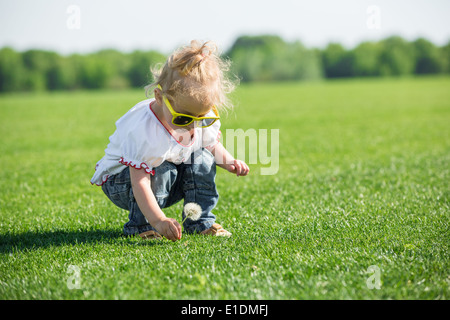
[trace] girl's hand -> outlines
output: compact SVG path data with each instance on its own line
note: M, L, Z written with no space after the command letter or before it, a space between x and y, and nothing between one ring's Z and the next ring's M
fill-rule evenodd
M235 159L233 164L228 165L226 169L231 173L235 173L238 176L246 176L249 172L250 169L249 168L247 164L243 161Z
M165 217L154 225L155 229L161 234L168 239L174 241L181 239L181 227L179 223L174 219Z

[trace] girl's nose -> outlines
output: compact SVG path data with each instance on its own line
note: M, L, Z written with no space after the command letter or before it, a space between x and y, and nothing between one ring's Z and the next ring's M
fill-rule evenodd
M195 128L197 125L195 121L193 122L187 126L187 129L192 133L193 133Z

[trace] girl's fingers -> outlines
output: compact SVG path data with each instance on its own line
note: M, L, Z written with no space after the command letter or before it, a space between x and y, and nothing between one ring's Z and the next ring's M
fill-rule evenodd
M175 220L177 231L177 239L181 239L181 237L182 233L180 224L176 221Z
M239 176L244 176L248 174L249 172L249 168L247 164L245 162L241 161L236 161L235 163L236 171L236 175Z
M249 169L248 165L244 162L239 160L235 160L233 165L230 165L229 172L234 173L238 176L244 176L248 174L249 173Z
M181 238L181 227L178 222L174 219L172 220L173 224L171 226L173 231L175 240L177 240Z
M241 175L242 169L242 164L238 161L236 161L235 164L236 170L236 174L237 176Z
M175 241L179 239L179 236L178 229L173 221L170 221L169 228L169 232L168 236L169 240Z

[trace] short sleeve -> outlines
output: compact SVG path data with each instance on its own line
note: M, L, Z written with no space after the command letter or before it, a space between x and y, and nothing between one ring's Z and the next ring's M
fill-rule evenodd
M119 161L121 164L138 169L144 169L147 173L151 173L153 169L161 164L165 159L168 148L168 144L167 137L163 135L155 129L157 127L151 124L152 119L145 119L126 127L123 133L127 136L122 141L120 148L120 153L121 157Z
M105 150L105 156L97 162L95 172L91 180L91 184L101 185L105 183L109 177L114 175L122 171L127 166L145 170L146 173L152 174L155 167L157 167L166 160L170 153L170 138L162 128L162 124L159 124L151 109L152 99L147 99L138 103L116 122L116 130L110 137L110 142Z
M220 120L217 120L214 124L209 127L204 128L202 134L202 147L207 148L211 148L216 145L219 141L221 133L220 128Z

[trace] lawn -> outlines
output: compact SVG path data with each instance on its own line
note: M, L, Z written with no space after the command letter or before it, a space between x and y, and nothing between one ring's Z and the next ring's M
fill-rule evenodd
M185 234L180 241L148 241L120 236L128 213L111 204L99 187L90 185L89 181L115 127L113 123L138 101L145 99L143 90L115 91L90 91L0 95L0 299L363 299L448 299L450 282L449 243L450 77L433 78L341 80L311 83L292 83L241 85L232 96L237 108L222 117L222 133L229 129L279 129L279 168L275 175L261 175L261 169L268 166L259 162L251 165L250 176L238 178L218 168L217 182L220 198L215 213L219 222L234 235L228 239ZM165 210L166 215L181 220L180 203Z

